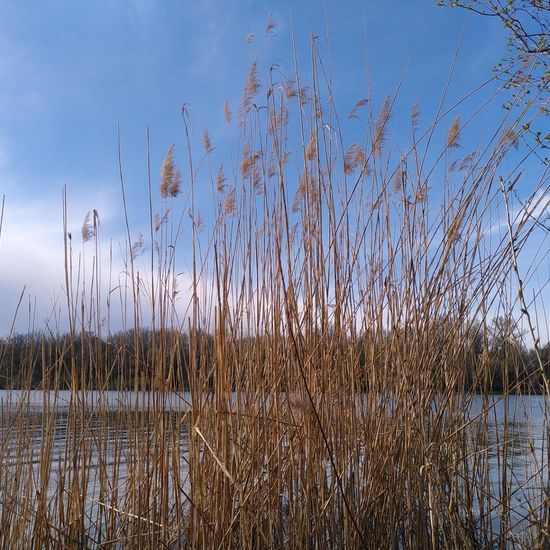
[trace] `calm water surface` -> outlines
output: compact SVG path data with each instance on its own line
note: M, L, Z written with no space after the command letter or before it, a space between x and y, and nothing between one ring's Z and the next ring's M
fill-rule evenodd
M87 448L89 477L87 497L90 503L97 503L98 488L93 476L99 476L99 467L109 476L116 474L119 494L123 494L123 484L129 475L135 475L135 463L145 447L152 454L159 441L169 441L169 445L179 447L179 475L183 481L178 490L187 490L188 422L184 421L191 402L190 393L172 393L160 394L110 391L81 394L63 390L56 393L0 390L0 439L4 466L23 460L32 462L37 480L41 454L46 440L52 445L50 475L47 492L53 498L57 489L56 476L67 475L67 466L75 457L67 457L67 449ZM489 471L490 487L489 511L493 532L498 532L499 513L497 505L491 504L491 498L496 504L506 491L511 501L510 517L513 524L521 525L533 510L541 510L544 491L549 495L548 458L550 402L543 396L492 396L487 399L476 395L469 406L467 429L473 451L470 461L474 473L477 453L482 454ZM159 437L158 410L167 418L164 428L169 438ZM13 449L21 448L21 433L27 438L23 455L14 453ZM17 428L22 425L26 426L24 432ZM74 444L74 437L82 439Z

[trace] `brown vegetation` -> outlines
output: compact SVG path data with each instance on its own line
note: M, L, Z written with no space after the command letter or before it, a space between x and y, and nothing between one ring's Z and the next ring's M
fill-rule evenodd
M32 355L19 358L19 375L39 372L45 401L38 417L22 406L2 415L0 479L0 547L273 548L486 548L515 544L545 549L550 539L548 504L548 460L532 449L539 468L530 474L532 506L520 523L511 511L519 490L513 482L510 440L490 440L491 403L471 417L476 394L490 388L495 366L488 351L494 313L505 319L528 315L532 306L516 299L524 290L516 257L539 230L534 209L526 206L501 234L494 229L507 211L506 192L497 181L513 143L496 136L458 171L460 118L456 118L438 150L433 132L450 124L441 117L423 134L415 106L412 143L397 159L386 146L395 96L388 96L380 108L365 113L363 145L336 133L333 102L319 91L328 84L317 77L319 60L313 48L313 82L290 94L285 82L260 82L258 64L252 64L239 113L241 156L229 182L221 169L212 179L214 221L201 233L195 194L196 179L207 176L195 169L188 141L189 170L183 187L171 146L163 166L160 189L163 211L149 219L150 276L138 275L132 237L128 229L127 307L134 330L121 339L100 340L102 312L94 283L83 296L67 239L66 290L70 330L65 339L33 339ZM501 360L519 375L502 378L503 400L536 377L541 392L548 396L548 365L535 335L529 367L525 369L514 326L504 322L499 325ZM91 404L81 391L91 387L104 391L111 386L151 391L151 407L140 407L129 396L114 414ZM184 316L176 310L176 256L185 235L191 235L191 298ZM52 405L65 383L73 392L64 417ZM188 387L187 402L173 412L166 403L171 391ZM521 132L526 112L507 116L502 133ZM97 262L99 242L95 215L88 262ZM217 154L206 131L202 140L208 160ZM143 330L144 301L151 310L152 331ZM490 453L498 453L500 469L489 471ZM289 124L302 130L297 145L289 136ZM5 342L0 349L0 368L9 359ZM225 120L232 121L226 104Z

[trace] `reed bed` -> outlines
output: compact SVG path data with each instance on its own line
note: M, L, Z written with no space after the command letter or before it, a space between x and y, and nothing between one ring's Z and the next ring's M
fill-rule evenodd
M169 150L162 168L159 190L149 175L149 226L143 238L130 231L131 212L124 211L127 233L125 273L106 289L101 272L100 213L93 211L83 224L83 252L75 251L65 215L65 294L69 328L67 336L31 335L14 372L9 338L0 345L0 367L6 387L23 388L17 399L2 404L0 482L0 547L51 548L547 548L550 543L548 454L548 358L538 334L543 332L541 298L545 285L537 259L525 266L522 254L533 241L547 243L539 214L548 197L548 169L536 159L536 150L524 155L517 151L525 123L538 115L530 108L511 110L474 153L459 147L469 119L458 118L459 104L423 124L416 106L408 123L392 119L399 93L395 92L378 105L369 97L359 100L343 123L314 40L307 84L295 66L290 77L274 66L259 79L260 67L253 63L239 107L224 106L226 121L236 131L235 164L228 171L218 165L215 139L205 129L201 145L194 142L188 106L182 108L182 142ZM530 391L542 394L543 430L540 440L516 430L512 415L497 434L491 419L498 407ZM540 180L518 209L514 194L528 165ZM400 152L388 145L391 126L409 127L410 142ZM110 329L114 299L122 304L127 330L123 339ZM500 359L490 352L495 318L505 319ZM513 331L521 321L534 348L526 362ZM524 477L518 480L514 449L520 437L528 450ZM182 259L188 262L189 288L177 288ZM199 211L203 195L211 194L212 211ZM124 205L127 191L121 160L120 181ZM489 396L496 379L503 386L499 397ZM182 308L178 292L190 294L188 307ZM112 389L121 390L116 406L108 399ZM38 387L42 400L38 405L31 387ZM355 127L349 140L344 128Z

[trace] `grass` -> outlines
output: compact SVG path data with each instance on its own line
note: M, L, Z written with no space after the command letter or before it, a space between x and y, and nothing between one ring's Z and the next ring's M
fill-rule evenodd
M238 110L224 105L225 120L238 128L238 160L229 173L216 163L215 138L204 130L201 154L190 138L188 107L181 109L188 166L180 173L172 146L163 164L158 201L149 168L149 234L131 235L121 161L120 179L127 233L125 279L102 291L100 217L96 210L83 222L83 253L76 254L65 216L65 285L69 333L63 337L32 336L16 372L7 372L9 341L0 347L0 370L28 391L37 376L44 393L38 415L25 399L1 410L0 535L1 547L270 548L438 548L549 547L548 442L525 441L518 466L518 430L506 411L502 431L493 431L495 410L536 381L536 389L548 399L548 363L539 339L543 282L528 299L538 263L521 268L521 252L545 235L537 220L541 200L547 201L548 169L540 164L540 181L521 209L513 209L513 179L536 157L519 155L515 148L533 111L508 112L495 133L475 153L461 154L461 134L470 121L439 110L434 121L422 130L416 106L411 116L409 146L398 155L386 144L398 94L389 95L377 110L370 98L361 99L348 114L364 131L361 143L346 139L314 40L309 88L297 71L291 79L273 70L262 85L254 62ZM182 254L190 257L190 300L184 313L178 305L178 265ZM132 330L121 339L111 332L111 307L117 298ZM114 413L91 399L112 388L127 389ZM523 318L535 347L527 363L514 330ZM199 212L198 193L212 192L212 212ZM495 400L487 394L496 375L502 378L502 395ZM495 339L493 315L502 320L498 353L489 347ZM523 488L531 498L517 515L513 509ZM547 401L543 401L542 436L548 433ZM144 407L140 390L148 390L151 402Z

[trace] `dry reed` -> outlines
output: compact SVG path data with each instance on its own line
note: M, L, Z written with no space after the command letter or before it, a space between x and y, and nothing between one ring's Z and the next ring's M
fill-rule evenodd
M18 362L19 373L7 372L7 343L0 346L0 372L24 388L19 400L1 405L0 546L48 548L438 548L547 547L550 539L548 504L548 444L528 440L523 479L515 480L517 443L513 417L506 416L503 430L494 432L494 411L514 393L536 388L548 399L548 367L540 353L534 370L508 342L513 340L513 324L507 325L500 364L489 359L490 313L529 315L529 330L536 335L538 313L526 296L517 258L540 230L534 210L519 211L513 221L506 188L499 189L494 179L517 140L497 137L464 164L458 183L449 170L436 169L457 151L461 118L456 118L441 150L425 151L431 129L422 135L416 106L412 115L413 139L393 175L388 167L398 163L386 146L394 95L388 95L377 118L360 99L349 116L359 124L358 109L366 110L367 144L351 144L344 155L332 127L334 101L326 102L319 92L318 59L314 54L311 87L288 80L266 83L267 94L261 99L256 62L251 67L244 95L240 141L243 145L228 192L222 166L213 182L216 218L206 231L195 203L195 179L202 175L193 168L186 107L182 110L188 154L189 200L183 205L171 200L180 194L181 177L170 146L162 167L160 189L162 211L150 219L149 240L132 237L128 226L128 266L121 282L106 290L110 299L118 296L132 330L120 335L102 334L103 304L98 268L86 285L66 236L66 292L70 331L66 337L35 336ZM187 234L192 239L191 300L183 316L176 308L177 286L176 252L187 246ZM289 126L304 128L296 172L289 162ZM495 400L487 395L502 363L511 366L504 373L502 395ZM507 237L494 237L495 212L506 212ZM144 249L150 250L148 276L136 269ZM33 409L30 388L37 379L43 402ZM506 136L522 135L521 116L505 129ZM107 388L120 390L116 407L100 403L111 398ZM216 156L207 131L202 135L205 153ZM85 219L84 242L98 228ZM512 510L518 498L529 498L519 515ZM97 239L88 262L96 266L99 251ZM250 109L252 100L263 102L263 109ZM548 411L544 410L543 428L548 434ZM516 306L517 278L522 296ZM225 120L232 119L226 102Z

